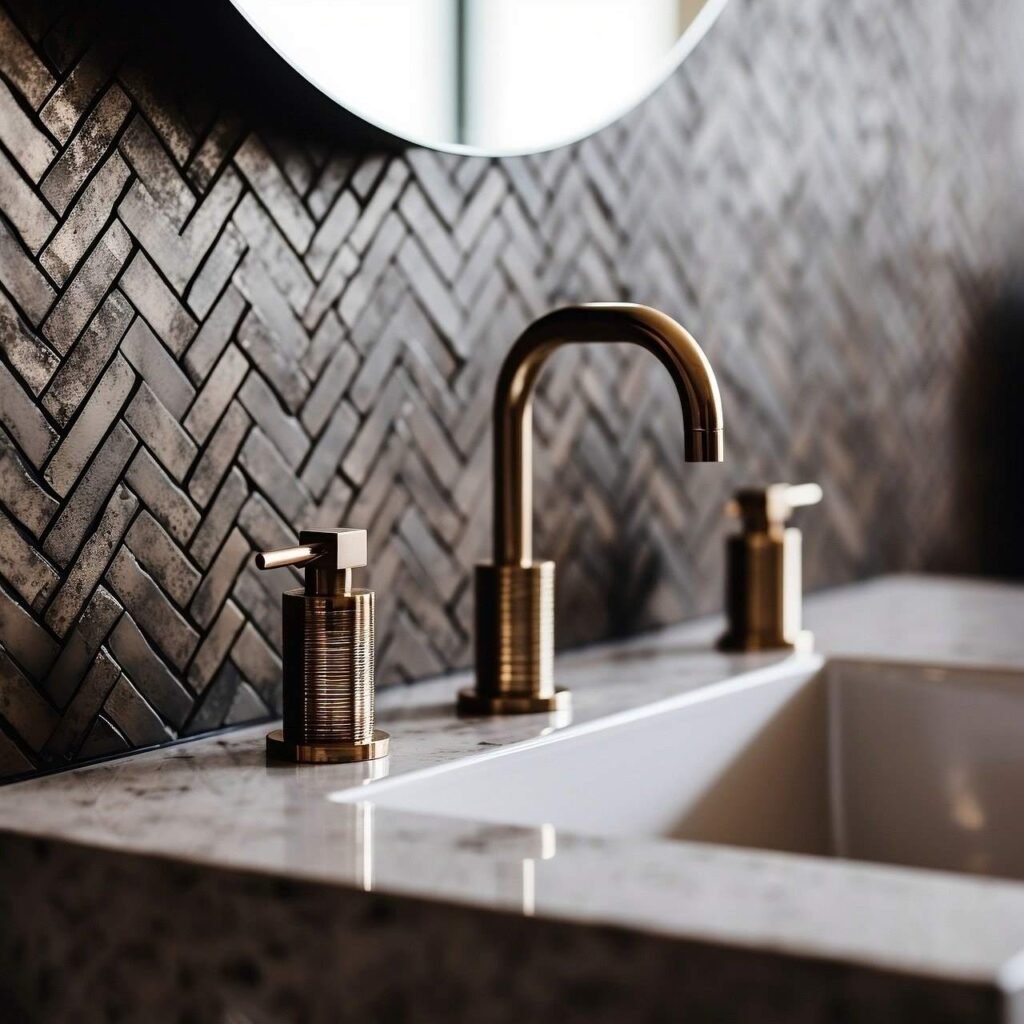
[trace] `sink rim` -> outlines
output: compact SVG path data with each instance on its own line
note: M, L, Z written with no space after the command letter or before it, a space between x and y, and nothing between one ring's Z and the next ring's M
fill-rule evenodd
M605 731L713 700L797 675L815 676L834 663L861 662L860 659L832 658L816 653L796 653L781 662L742 672L697 688L577 723L571 721L562 726L553 723L549 732L407 772L362 783L357 782L326 794L324 798L333 803L373 803L375 795L491 761L546 746ZM864 659L864 663L875 663L877 659ZM1024 669L1019 673L1024 687Z
M325 794L325 799L335 804L374 803L376 795L498 759L627 725L801 675L809 678L823 674L833 667L848 667L859 672L875 668L912 674L917 681L939 686L944 680L927 678L930 673L969 674L1004 680L1024 698L1024 669L997 665L966 665L955 661L931 660L909 660L898 657L840 655L812 652L795 652L783 660L766 666L744 670L720 680L595 718L557 725L558 714L549 715L554 723L544 733L399 774L366 781L356 781ZM463 820L480 820L466 816Z

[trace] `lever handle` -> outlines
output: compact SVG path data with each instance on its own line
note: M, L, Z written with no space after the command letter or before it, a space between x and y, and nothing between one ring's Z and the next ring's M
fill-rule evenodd
M740 489L733 499L727 503L725 511L730 517L743 519L745 527L750 530L761 530L786 523L796 508L818 504L823 498L822 488L816 482L793 485L786 483L775 483L763 488Z
M257 553L254 561L259 570L268 570L291 566L305 566L306 593L310 595L320 595L341 592L348 593L351 588L352 575L351 569L367 565L367 534L365 529L331 528L300 532L298 546Z
M327 549L322 545L303 545L257 553L255 557L255 564L259 570L269 570L291 566L299 566L322 557L327 553Z
M790 509L818 504L823 498L822 488L816 483L806 483L797 485L780 485L785 487L783 499Z
M255 560L258 569L267 570L290 566L301 566L322 559L325 568L340 570L361 567L367 565L367 534L365 529L332 528L300 531L299 546L257 553Z

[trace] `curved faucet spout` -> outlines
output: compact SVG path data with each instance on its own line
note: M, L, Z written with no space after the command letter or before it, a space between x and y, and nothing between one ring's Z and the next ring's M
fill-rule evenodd
M723 420L720 397L715 374L699 345L679 323L653 308L628 303L597 303L559 309L537 320L520 336L503 364L496 389L494 419L494 561L499 565L529 565L532 561L532 391L547 357L564 344L620 342L635 343L655 355L673 378L681 402L685 431L685 457L687 461L721 461L723 457Z

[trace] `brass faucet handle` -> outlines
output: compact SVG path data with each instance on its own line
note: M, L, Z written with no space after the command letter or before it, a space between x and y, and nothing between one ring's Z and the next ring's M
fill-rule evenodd
M256 565L261 569L303 566L305 587L286 590L282 596L282 727L267 735L267 755L272 759L305 763L339 763L371 760L386 755L390 738L374 725L374 630L375 594L368 588L352 588L352 569L367 565L367 533L365 529L327 528L300 531L297 546L256 554Z
M298 546L257 553L255 560L258 569L267 570L290 566L303 566L315 561L323 560L327 566L337 570L343 570L367 566L367 533L365 529L333 528L332 529L306 530L300 532L300 542Z
M255 563L260 570L267 570L291 566L305 566L306 594L311 596L350 592L352 585L352 569L367 566L367 534L366 529L340 528L300 531L299 546L257 553Z
M741 518L746 531L758 531L785 524L797 508L815 505L823 499L823 490L816 482L793 485L786 483L775 483L762 488L740 489L726 507L726 514L734 518Z
M259 570L270 570L287 567L304 565L322 557L326 554L327 550L319 545L300 545L293 547L273 550L264 552L258 552L255 557L255 564Z

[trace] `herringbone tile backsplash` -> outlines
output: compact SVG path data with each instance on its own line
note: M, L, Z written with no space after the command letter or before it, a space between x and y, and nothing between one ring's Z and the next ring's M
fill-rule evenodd
M973 568L971 546L951 529L969 472L958 419L974 322L998 282L1017 205L1023 96L1011 57L1018 0L734 1L685 66L633 114L585 142L536 157L492 160L329 143L268 126L215 91L155 77L131 49L117 46L93 3L17 3L0 12L0 426L0 641L0 775L12 777L271 716L279 702L279 594L290 577L255 572L252 550L291 543L303 524L367 525L371 533L370 583L378 592L379 681L425 677L470 661L471 564L489 552L489 396L502 352L532 317L568 301L626 298L659 306L680 319L704 344L723 386L728 464L684 466L679 406L657 365L633 351L597 350L561 355L543 383L537 416L537 550L559 560L560 641L574 644L663 624L721 606L723 499L738 482L814 478L826 487L826 504L806 515L808 584L818 587L893 568Z

